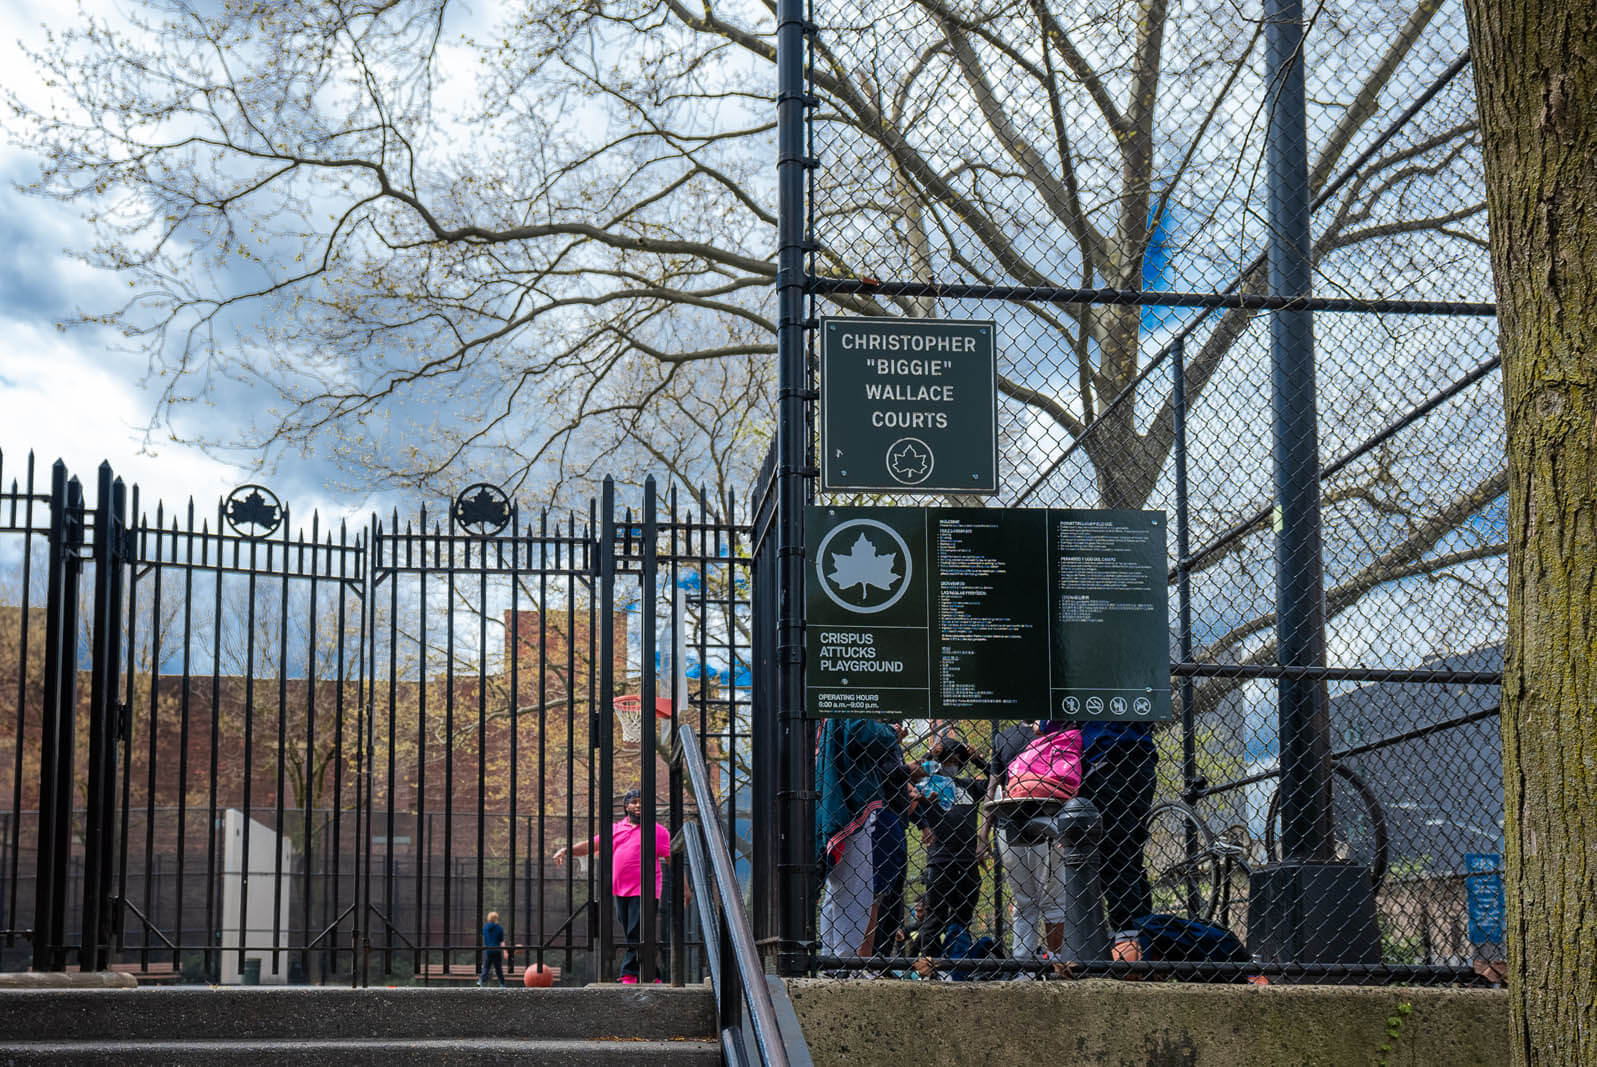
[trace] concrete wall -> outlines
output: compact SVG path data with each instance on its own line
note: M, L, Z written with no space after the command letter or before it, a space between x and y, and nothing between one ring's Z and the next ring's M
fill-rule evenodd
M1506 991L1391 987L1219 986L1101 981L958 983L881 980L875 981L792 980L790 994L817 1067L877 1065L948 1067L1012 1064L1036 1067L1061 1063L1104 1065L1338 1065L1494 1065L1507 1063L1508 1020Z

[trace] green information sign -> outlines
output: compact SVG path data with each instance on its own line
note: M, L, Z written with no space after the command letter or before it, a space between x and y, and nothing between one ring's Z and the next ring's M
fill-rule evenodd
M997 491L996 380L995 326L993 322L892 318L826 318L821 323L821 404L822 488L826 490L868 490L904 493L993 493Z
M1171 718L1165 517L1162 512L1076 509L876 508L813 507L806 510L806 684L807 712L813 716L1012 718L1149 721Z

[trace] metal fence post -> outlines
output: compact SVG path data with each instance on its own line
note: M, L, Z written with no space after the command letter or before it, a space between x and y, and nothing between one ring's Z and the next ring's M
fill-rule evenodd
M111 897L117 767L117 751L123 708L118 698L120 688L118 673L121 662L123 544L126 514L126 490L120 479L114 479L110 465L103 462L99 468L93 546L95 573L91 644L91 690L88 727L89 754L84 837L85 857L82 904L82 930L79 964L83 971L102 971L107 964L112 912Z
M806 780L809 757L803 713L803 506L806 498L805 459L809 435L805 408L807 378L803 347L804 301L804 176L810 162L805 153L804 37L807 27L803 0L779 0L777 26L778 128L778 277L777 574L777 664L776 709L781 771L776 799L779 831L779 972L785 974L801 973L808 967L808 931L813 896L811 810Z
M1324 666L1325 649L1315 359L1312 312L1306 309L1272 311L1270 323L1273 381L1277 642L1279 664L1290 667ZM1312 286L1310 209L1303 52L1304 32L1301 0L1265 0L1267 83L1271 88L1267 147L1269 244L1268 272L1271 295L1309 297ZM1330 844L1330 804L1329 725L1324 681L1316 678L1283 678L1278 685L1284 855L1291 860L1326 859Z
M77 639L78 583L81 576L83 535L83 494L77 478L68 479L65 465L58 460L52 467L50 524L48 546L46 640L39 793L40 810L33 938L33 969L43 971L65 968L64 944L66 879L70 842L77 673Z
M677 510L677 494L674 486L669 497L670 533L669 541L671 622L670 626L671 654L669 740L672 753L678 744L679 717L687 708L685 663L687 641L680 560L692 553L691 510L684 526ZM684 779L680 761L672 757L668 763L668 828L673 847L669 899L669 979L671 986L680 987L686 983L686 914L684 892L688 877L686 851L680 857L674 853L682 833L684 810ZM706 537L700 530L698 576L700 597L708 599L708 568L702 554ZM702 668L707 658L701 646L699 661L701 665L700 704L708 693L708 672ZM701 521L708 525L714 520L701 493ZM707 605L700 615L700 639L705 637L704 621L708 616ZM735 797L736 783L729 780L727 791L729 800ZM729 733L735 732L735 723L729 715ZM735 813L728 823L735 828Z
M751 884L752 918L757 945L770 946L778 934L778 849L768 828L775 817L781 759L778 743L778 721L775 711L776 677L776 584L774 542L774 477L775 451L774 444L763 463L751 500L751 589L752 605L751 677L754 697L750 708L752 761L750 777L751 814L764 823L753 832L753 858Z
M1315 669L1325 667L1325 607L1322 564L1316 370L1312 312L1306 307L1275 310L1271 317L1275 499L1276 625L1278 663L1289 668L1308 668L1310 672L1278 681L1282 864L1257 872L1251 882L1249 909L1250 948L1263 959L1378 962L1381 954L1372 883L1366 868L1334 862L1331 793L1331 750L1327 682ZM1311 195L1307 157L1302 0L1266 0L1264 8L1270 101L1267 152L1269 225L1268 270L1271 295L1308 298L1312 287Z
M613 861L614 784L613 773L614 751L613 723L614 680L615 494L613 478L606 476L602 490L598 554L599 576L599 699L592 711L592 734L597 737L599 746L598 813L599 818L596 890L598 903L594 920L597 927L598 954L595 979L602 982L611 980L615 974L614 944Z
M1176 529L1176 563L1179 630L1178 635L1178 653L1181 663L1191 662L1193 653L1193 639L1190 570L1190 521L1188 487L1186 368L1184 339L1178 337L1171 347L1173 432L1173 454L1175 477ZM1198 777L1195 729L1195 685L1190 675L1183 675L1179 683L1182 747L1182 795L1191 803L1197 799L1194 792ZM1189 841L1189 855L1196 849L1196 841Z
M657 694L657 635L655 630L657 585L657 499L655 478L651 475L645 479L640 552L640 582L641 602L639 614L642 678L640 725L640 789L642 796L640 910L638 961L640 982L647 983L655 977L658 952L657 896L652 876L661 857L656 855L655 829L657 825L655 746L657 734L656 700Z

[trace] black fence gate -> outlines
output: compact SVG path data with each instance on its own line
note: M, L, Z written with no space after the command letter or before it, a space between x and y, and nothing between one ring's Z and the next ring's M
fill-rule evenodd
M615 975L618 932L610 921L610 829L627 788L657 800L644 808L645 831L672 811L669 745L677 723L692 723L720 801L716 812L741 866L750 863L749 579L745 529L730 520L735 501L660 495L650 478L635 509L617 505L612 483L583 511L524 513L493 485L472 485L441 511L373 518L363 526L293 525L288 507L263 486L241 486L211 513L152 511L102 465L92 503L60 462L40 485L31 458L0 493L0 698L14 707L0 750L0 948L6 969L127 968L152 979L225 982L443 982L476 977L485 915L497 911L518 967L536 963L584 978ZM647 942L665 944L670 921L693 942L679 905L643 930ZM560 846L596 839L588 861L552 862Z

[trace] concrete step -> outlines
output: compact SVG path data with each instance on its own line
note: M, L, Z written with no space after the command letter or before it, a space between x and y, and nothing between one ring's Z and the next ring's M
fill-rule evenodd
M469 1042L484 1038L535 1041L584 1041L601 1038L621 1042L716 1038L713 996L705 986L674 989L668 987L595 986L551 989L445 988L350 989L323 987L236 988L194 987L143 989L0 989L0 1064L16 1043L58 1044L145 1041L175 1042L244 1041L441 1040Z
M0 1064L80 1064L86 1067L141 1067L145 1065L256 1065L266 1063L296 1067L326 1067L329 1063L357 1067L403 1067L438 1064L465 1067L499 1067L507 1062L522 1065L573 1065L579 1067L632 1063L678 1067L710 1067L723 1063L718 1042L707 1038L668 1040L596 1040L488 1038L320 1039L297 1038L281 1040L248 1039L232 1040L15 1041L0 1043Z

